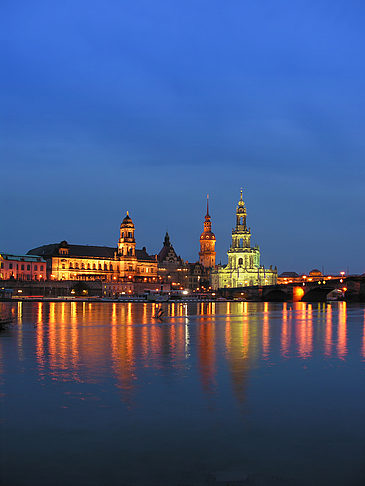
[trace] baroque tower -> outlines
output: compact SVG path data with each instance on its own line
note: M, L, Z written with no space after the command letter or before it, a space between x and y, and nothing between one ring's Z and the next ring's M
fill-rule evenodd
M214 234L211 230L211 218L209 214L209 195L207 195L207 212L205 216L204 226L204 230L200 237L200 243L199 262L202 266L206 268L210 268L215 266L215 259L216 255L215 248L216 239Z
M240 199L237 206L236 211L236 227L232 231L232 241L231 250L235 249L244 248L250 248L251 233L250 228L247 228L246 220L247 216L245 204L243 200L243 191L241 187L240 195Z
M120 236L118 244L118 254L121 256L130 256L135 257L135 249L136 245L134 236L135 228L134 224L127 210L127 214L123 220L120 227Z

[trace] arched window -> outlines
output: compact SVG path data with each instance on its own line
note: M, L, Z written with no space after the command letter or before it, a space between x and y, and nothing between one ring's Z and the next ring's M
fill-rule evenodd
M90 270L91 269L90 264L89 262L87 266L88 270Z
M85 267L84 263L82 263L81 266L82 269L86 268Z
M79 265L77 261L75 264L75 268L78 269L79 267Z
M242 248L243 248L243 241L242 237L239 241L239 247Z
M238 263L239 265L243 265L243 259L241 258L239 258Z
M107 264L105 262L104 266L104 270L107 270Z
M73 267L73 265L71 261L69 264L69 268L72 269Z
M100 262L99 265L99 270L102 270L102 266Z
M110 264L109 269L111 271L113 271L113 268L112 264Z
M96 264L94 262L93 267L93 269L96 270Z

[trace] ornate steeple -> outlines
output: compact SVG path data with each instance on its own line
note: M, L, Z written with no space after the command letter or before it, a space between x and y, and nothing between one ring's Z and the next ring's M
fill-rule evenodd
M245 204L243 200L243 190L241 187L240 195L240 199L237 206L236 211L236 230L247 230L246 219L247 215L246 214L246 209Z
M205 216L204 227L204 232L211 232L211 218L209 214L209 194L207 194L207 211Z
M215 241L216 241L214 233L211 230L212 225L211 222L211 218L209 212L209 194L207 194L207 211L205 217L204 226L204 230L200 237L200 244L199 261L202 266L209 268L215 266L215 258L216 254L215 249Z

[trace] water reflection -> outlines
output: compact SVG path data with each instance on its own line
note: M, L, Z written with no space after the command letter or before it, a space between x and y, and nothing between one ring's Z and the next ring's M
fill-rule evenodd
M363 330L362 347L362 356L365 360L365 312L364 310L363 326Z
M338 325L338 337L337 350L339 358L344 359L347 352L347 323L346 302L340 302L339 306Z
M204 484L203 479L215 471L246 470L255 472L270 471L261 483L272 484L273 477L304 477L307 462L313 465L302 484L312 484L314 470L318 484L350 484L347 478L356 465L362 464L364 416L361 406L364 397L361 386L365 368L365 306L342 303L308 304L303 302L270 304L242 302L190 303L162 304L166 317L161 322L154 318L156 308L153 304L67 302L37 303L0 303L1 311L15 315L16 324L0 336L0 403L4 412L1 418L7 478L4 484L27 485L31 476L42 485L52 484L55 475L65 484ZM39 476L39 464L52 464L50 468ZM190 482L186 471L202 474ZM322 482L329 470L332 474L330 482ZM72 468L76 470L73 478L68 477ZM290 479L284 484L297 484ZM76 458L67 469L71 457Z
M293 304L296 314L296 324L297 352L299 356L303 359L307 359L311 357L312 353L313 327L313 313L312 304L307 304L303 302L296 302Z
M302 302L278 304L238 302L192 304L178 303L164 304L165 319L161 322L154 319L155 305L148 304L116 303L106 304L98 303L72 302L24 304L20 302L11 309L16 311L18 350L19 359L24 359L24 327L26 322L35 324L35 354L40 380L48 376L56 380L96 383L104 376L110 374L114 376L116 384L129 402L145 369L161 371L165 374L183 375L191 355L196 355L202 390L206 394L211 395L218 392L218 371L220 359L226 359L236 397L242 403L245 398L245 385L249 371L261 359L271 363L298 357L303 361L312 358L315 339L320 344L323 355L326 359L346 359L348 351L347 307L345 302L313 305ZM361 335L361 356L365 359L365 317L364 313Z
M291 322L289 322L289 318L291 319L292 315L289 316L288 306L287 302L283 303L282 318L281 341L281 356L284 358L288 358L289 354L291 335Z
M328 358L329 357L331 356L332 348L332 307L329 303L327 306L326 313L325 335L325 354Z

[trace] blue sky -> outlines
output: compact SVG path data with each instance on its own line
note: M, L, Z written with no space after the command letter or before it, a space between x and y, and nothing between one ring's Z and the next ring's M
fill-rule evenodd
M225 263L239 190L243 186L253 240L260 245L264 265L277 264L279 271L294 270L303 272L323 265L327 271L365 272L363 252L365 235L365 176L364 5L361 1L171 1L13 1L2 1L0 21L1 61L0 119L1 207L0 250L21 254L34 246L66 239L71 243L116 245L121 219L128 209L136 225L137 246L146 246L151 253L159 251L167 228L178 253L185 259L197 260L207 191L210 195L213 229L217 238L217 260Z

